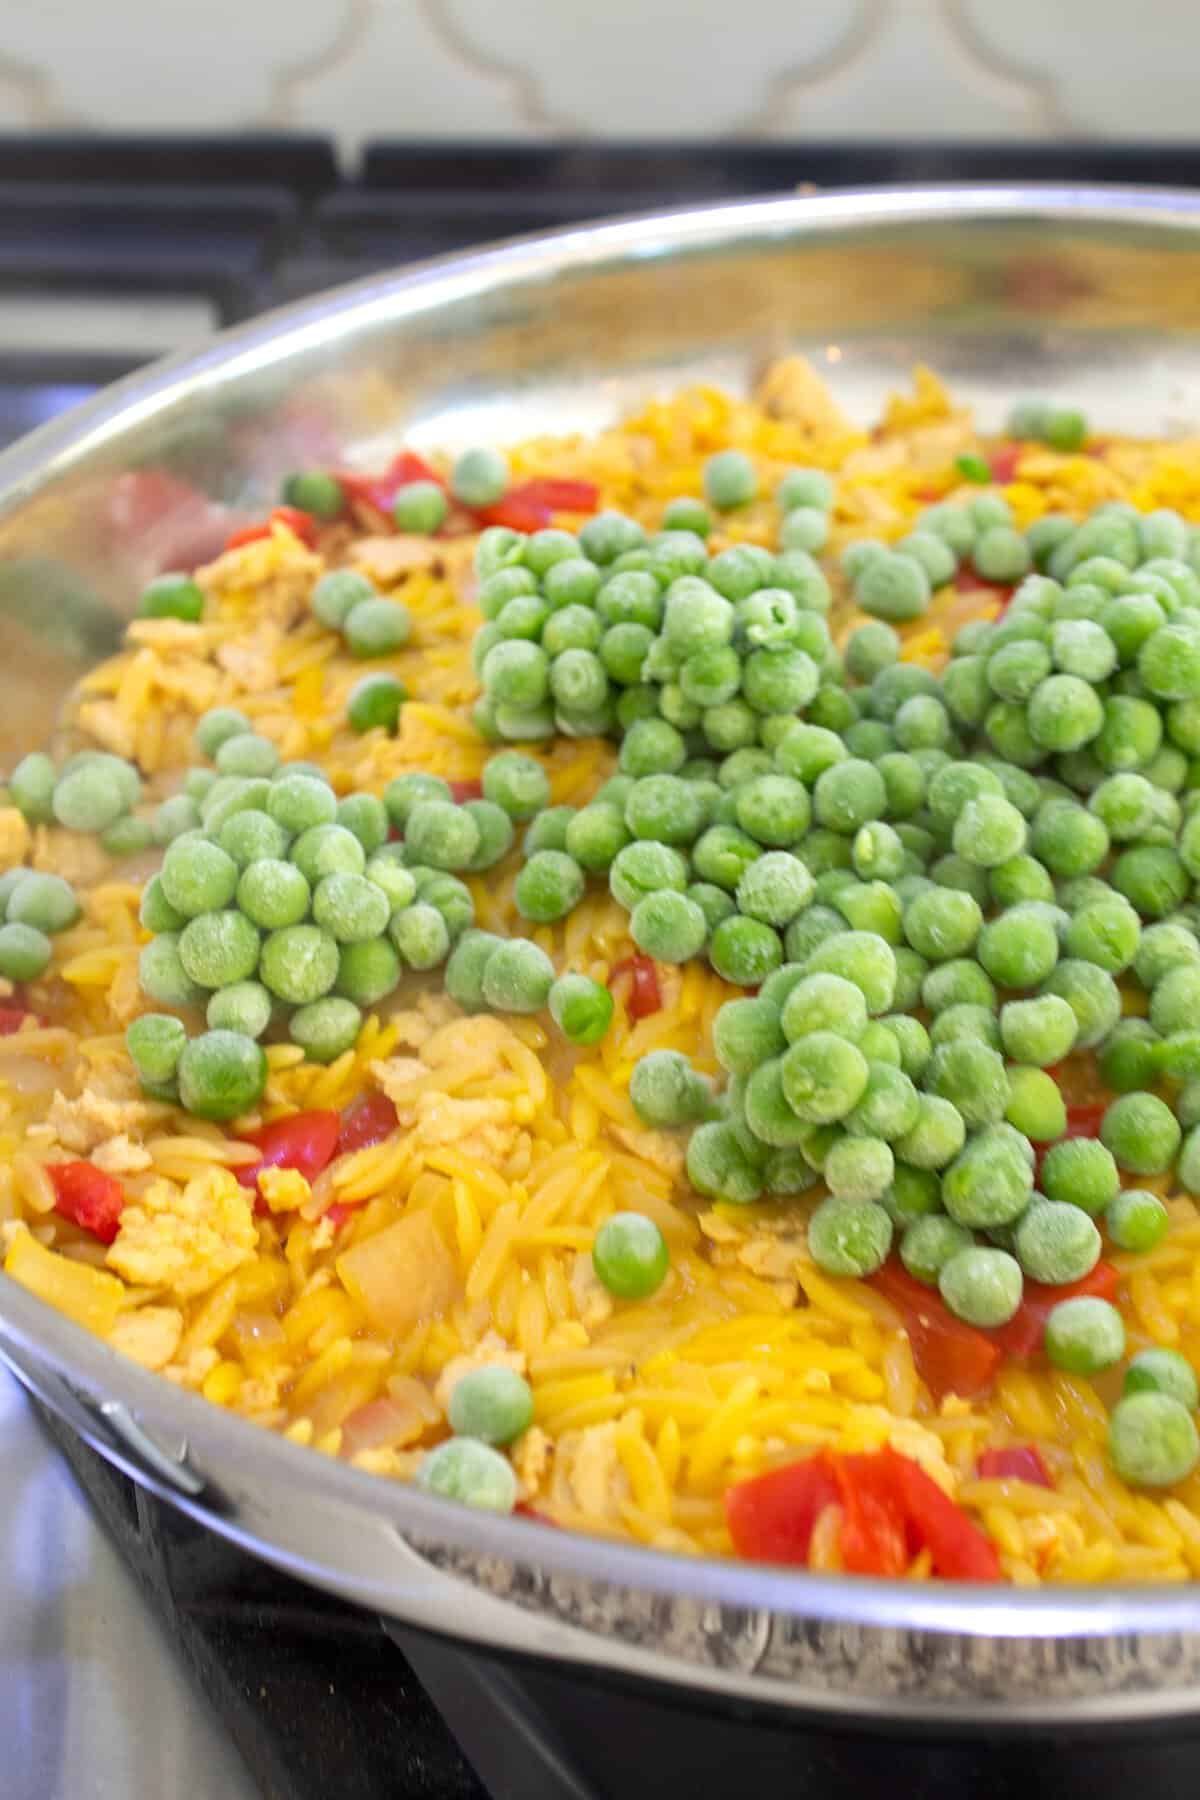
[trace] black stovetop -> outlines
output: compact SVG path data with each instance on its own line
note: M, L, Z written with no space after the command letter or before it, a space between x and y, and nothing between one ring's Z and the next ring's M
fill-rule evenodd
M1200 187L1200 144L1121 145L780 143L528 144L378 141L366 145L353 171L341 168L332 141L317 136L131 137L0 133L0 446L156 354L277 305L389 267L489 240L620 213L800 189L957 180L1151 183Z

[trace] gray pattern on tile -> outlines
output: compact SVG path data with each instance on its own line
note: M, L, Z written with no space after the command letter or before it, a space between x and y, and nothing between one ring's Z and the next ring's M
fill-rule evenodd
M548 106L539 82L531 71L481 48L459 25L447 0L414 0L429 27L446 53L480 76L502 80L508 85L517 115L537 134L580 135L578 122Z
M299 93L310 80L333 69L351 57L363 42L370 20L371 0L343 0L344 8L327 41L293 63L285 63L272 73L268 96L261 115L262 123L287 126L295 123Z
M841 38L825 51L790 65L768 77L760 104L734 127L731 135L753 139L771 135L785 124L787 109L803 90L819 82L835 77L861 57L883 28L890 0L855 0L854 14Z
M1048 137L1060 138L1077 135L1077 128L1063 109L1056 79L1035 64L1032 58L1026 60L988 40L979 30L966 0L935 0L951 33L956 37L963 51L980 67L1001 80L1022 85L1028 90L1034 107L1033 118L1035 130Z

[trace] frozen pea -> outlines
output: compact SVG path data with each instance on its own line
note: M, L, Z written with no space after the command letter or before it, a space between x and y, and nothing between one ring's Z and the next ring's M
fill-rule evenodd
M936 1048L943 1044L966 1038L986 1043L996 1049L1000 1048L1000 1033L996 1017L991 1007L970 1003L958 1003L939 1012L933 1020L930 1029L931 1044Z
M942 1197L946 1212L960 1224L979 1230L1012 1224L1026 1209L1033 1186L1032 1163L1024 1153L1023 1138L1006 1126L993 1125L972 1137L947 1168L942 1179ZM898 1153L906 1154L898 1144Z
M362 845L355 835L338 824L324 824L312 827L293 842L290 849L290 860L313 887L326 876L338 873L361 874L365 866L366 856Z
M1102 1245L1100 1233L1091 1218L1078 1207L1055 1201L1040 1201L1030 1206L1016 1225L1014 1241L1016 1254L1023 1270L1031 1279L1049 1285L1064 1285L1080 1280L1090 1272L1100 1258Z
M64 827L82 833L101 833L135 803L140 795L140 781L130 766L117 757L89 753L85 760L66 766L54 786L51 803L54 817ZM122 775L127 769L132 776L132 784Z
M337 804L336 823L356 837L368 856L382 848L388 840L389 825L387 813L383 803L378 797L367 793L357 793L346 796Z
M1014 1316L1021 1302L1023 1284L1019 1262L1007 1252L995 1248L974 1247L959 1250L943 1264L938 1275L938 1288L949 1309L968 1324L985 1328L1001 1326Z
M292 1014L288 1028L291 1040L302 1047L309 1061L325 1064L330 1063L353 1047L362 1025L362 1016L358 1007L346 997L331 995L299 1008Z
M1067 1128L1066 1106L1059 1085L1041 1068L1018 1066L1009 1069L1010 1096L1005 1115L1007 1121L1033 1142L1043 1143L1058 1139Z
M781 1073L784 1094L798 1117L810 1123L824 1124L842 1119L855 1107L865 1091L869 1076L869 1065L858 1049L846 1039L828 1031L815 1031L793 1042L783 1057Z
M260 1046L251 1038L237 1031L219 1029L208 1031L190 1040L184 1047L178 1063L179 1100L186 1110L201 1118L223 1121L249 1111L257 1104L265 1088L267 1076L267 1059Z
M145 1083L158 1086L174 1081L180 1056L187 1041L187 1032L181 1021L169 1015L145 1014L133 1021L127 1029L125 1036L126 1045L139 1077Z
M259 978L275 997L295 1005L303 1005L320 998L332 989L337 978L339 963L338 944L331 934L314 925L296 924L271 931L263 943L259 963Z
M999 1017L1000 1034L1006 1054L1016 1062L1044 1068L1061 1061L1073 1048L1078 1028L1076 1015L1066 1000L1054 994L1048 994L1035 998L1008 1002L1001 1010Z
M1095 965L1072 958L1063 958L1043 984L1043 993L1055 994L1065 1000L1075 1013L1077 1024L1076 1048L1089 1049L1103 1041L1121 1016L1121 995L1112 977Z
M814 883L812 875L803 863L786 851L771 851L748 864L740 879L736 891L737 908L742 914L777 927L787 926L812 899Z
M377 591L366 577L352 570L341 569L328 572L313 587L310 602L313 613L328 629L341 632L351 610L361 603L377 598ZM198 729L196 742L203 753L211 756L214 752L201 738Z
M946 961L960 958L973 947L982 927L982 912L975 898L964 891L935 888L918 896L905 908L903 926L908 943L931 962Z
M852 757L827 768L817 777L813 792L813 810L819 825L850 836L867 822L880 818L886 808L886 791L882 777L871 763Z
M57 777L53 762L44 752L31 752L21 759L12 772L8 784L11 800L30 824L48 823L53 816L53 795Z
M941 1270L950 1259L961 1251L971 1248L974 1242L971 1232L944 1215L937 1213L915 1219L906 1226L901 1240L899 1254L904 1267L917 1279L931 1286L936 1286Z
M855 600L862 611L887 621L902 622L917 618L928 609L932 592L929 576L919 562L908 557L887 551L872 558L854 578Z
M484 1006L483 979L487 964L493 952L504 940L493 934L469 928L461 935L446 964L444 976L446 992L454 1002L468 1012L478 1011Z
M497 1011L524 1013L536 1012L546 1004L555 977L553 965L543 951L525 939L504 940L490 957L483 972L482 995L487 1005Z
M223 741L214 758L218 774L242 778L270 777L275 771L280 761L277 747L268 739L254 732L233 735Z
M420 971L432 969L444 961L449 951L451 935L447 922L441 911L423 897L411 905L392 914L387 930L393 945L404 966Z
M785 1037L777 1008L761 996L727 1002L716 1014L713 1030L714 1051L722 1067L733 1075L749 1075L762 1063L779 1054L785 1047Z
M1119 1313L1109 1302L1092 1296L1078 1296L1058 1303L1048 1315L1045 1331L1045 1350L1048 1359L1054 1366L1075 1374L1093 1375L1113 1366L1121 1359L1125 1350L1125 1329Z
M396 951L386 938L379 937L368 941L344 945L340 948L335 992L362 1007L370 1007L394 991L400 980L401 966Z
M823 1176L834 1198L862 1203L878 1200L889 1190L894 1173L894 1159L888 1144L878 1137L842 1137L830 1150L823 1165Z
M1001 1056L989 1046L977 1040L961 1039L935 1049L926 1074L927 1086L932 1093L951 1102L969 1126L976 1128L993 1123L1002 1118L1010 1096L1009 1080Z
M859 931L844 931L822 940L809 955L807 966L810 973L826 972L841 976L859 988L872 1015L887 1012L893 1004L896 972L895 957L890 945L876 934Z
M179 932L162 930L144 946L139 955L139 978L143 991L152 999L163 1005L183 1007L204 1003L204 991L186 972L179 954ZM0 956L3 956L7 932L29 932L30 928L7 925L0 929ZM0 973L8 974L11 979L30 979L30 973L16 974L0 965ZM49 941L34 933L45 944L47 959L49 954ZM34 974L42 972L39 968L30 971Z
M820 1204L809 1221L808 1242L813 1259L822 1270L837 1277L863 1277L882 1267L890 1249L893 1233L892 1222L882 1206L831 1197Z
M861 1038L868 1024L867 1002L861 986L841 974L821 971L802 974L785 999L778 1019L787 1042L794 1042L814 1032L832 1032L855 1042Z
M447 1440L424 1454L414 1474L415 1483L426 1491L477 1509L504 1515L513 1511L518 1495L517 1479L511 1464L499 1451L470 1437L459 1436Z
M624 825L634 838L669 844L688 844L701 834L706 820L704 797L697 784L687 782L675 775L661 774L644 777L636 781L625 804Z
M736 1126L729 1121L713 1121L699 1125L690 1137L686 1155L686 1167L689 1181L698 1192L712 1199L733 1204L748 1204L758 1199L762 1192L763 1180Z
M200 986L211 989L223 987L245 980L254 975L258 963L260 939L257 929L244 913L232 910L204 914L191 918L179 935L178 949L180 960L189 978Z
M688 960L703 948L708 933L707 922L701 909L683 893L668 889L645 897L635 906L630 919L630 934L640 950L658 960L670 963L680 963ZM734 926L738 921L731 919L727 923Z
M1139 1189L1122 1189L1112 1200L1105 1213L1105 1227L1109 1237L1120 1250L1144 1254L1155 1247L1170 1229L1170 1216L1162 1200L1155 1194Z
M1140 845L1122 852L1113 865L1110 875L1112 884L1144 918L1163 919L1182 904L1188 894L1190 883L1186 867L1175 849L1162 845Z
M1193 1365L1178 1351L1152 1345L1130 1359L1123 1383L1123 1396L1141 1393L1153 1393L1165 1395L1176 1401L1190 1413L1195 1411L1200 1403L1200 1388Z
M1158 1033L1165 1036L1190 1029L1200 1015L1200 965L1188 961L1169 969L1158 979L1151 994L1149 1015L1151 1024Z
M273 782L267 796L266 813L291 837L298 836L312 827L333 822L337 813L337 801L333 791L326 782L304 774L290 773Z
M339 944L361 942L380 936L386 928L392 909L387 895L364 875L343 872L327 876L317 883L312 895L312 915L314 923L324 928Z
M206 1023L210 1029L235 1031L254 1039L260 1038L271 1022L273 1007L271 996L262 984L254 980L246 979L218 989L209 999L206 1011Z
M609 870L609 888L617 902L630 911L647 895L667 888L682 893L686 890L688 872L686 859L679 851L670 846L646 840L627 845L617 853ZM700 870L697 859L697 872L715 880L708 868Z
M1106 1088L1117 1093L1131 1092L1148 1086L1156 1080L1160 1072L1172 1073L1168 1065L1167 1047L1146 1020L1130 1018L1119 1021L1098 1052L1098 1063L1102 1081Z
M894 1145L895 1154L902 1161L923 1170L940 1169L951 1163L963 1148L966 1131L963 1117L951 1102L935 1094L923 1093L919 1096L919 1109L916 1125Z
M419 801L409 813L405 829L406 847L417 861L439 869L451 871L468 868L480 850L480 834L476 822L465 808L440 800Z
M913 1082L901 1069L883 1061L868 1061L868 1080L862 1096L845 1120L846 1128L853 1136L878 1137L890 1144L905 1136L916 1126L920 1113L919 1097Z
M249 864L243 871L237 885L237 903L245 917L256 925L272 930L299 924L307 915L311 896L310 886L302 872L291 863L280 859L266 858Z
M217 845L201 838L188 837L177 840L167 848L160 873L161 889L164 897L175 911L185 918L222 908L232 899L238 882L239 870L232 858Z
M995 985L977 963L963 958L952 958L928 971L922 983L921 1002L934 1014L956 1004L974 1004L994 1008L996 1003Z
M979 961L987 973L1003 988L1030 989L1047 979L1056 965L1059 953L1058 934L1051 919L1035 909L1035 903L1011 909L986 924L980 932L976 948Z
M1116 1099L1107 1108L1101 1122L1100 1135L1102 1143L1111 1151L1119 1167L1135 1174L1151 1175L1164 1173L1174 1162L1181 1140L1180 1126L1170 1108L1156 1095L1145 1092L1130 1092Z
M249 810L233 814L221 828L219 835L220 846L233 860L243 872L254 862L281 859L286 855L289 839L282 827L262 812Z
M683 1053L670 1050L659 1050L642 1057L634 1066L629 1085L630 1099L640 1120L648 1126L670 1128L699 1121L707 1114L712 1102L712 1090L707 1080L697 1072Z
M549 992L548 1003L552 1017L570 1042L581 1045L593 1045L604 1036L612 1019L614 1008L613 998L609 989L581 974L567 973L557 979Z
M754 499L757 492L757 476L752 461L743 451L729 449L710 456L704 465L703 478L705 494L711 505L721 510L729 510L743 505Z
M1041 1170L1041 1186L1047 1197L1077 1206L1093 1217L1104 1211L1116 1196L1119 1186L1117 1166L1108 1148L1096 1139L1072 1138L1052 1145L1044 1157Z
M450 1394L448 1416L451 1427L458 1437L495 1445L504 1445L513 1441L532 1423L534 1411L533 1394L528 1382L517 1372L500 1363L470 1369L455 1382Z
M1134 961L1134 971L1143 988L1152 989L1162 977L1178 964L1189 963L1200 967L1200 944L1191 928L1180 921L1169 919L1149 926L1142 934Z
M80 906L73 888L61 876L44 872L22 871L8 898L5 916L8 922L30 926L50 937L76 923L80 915Z

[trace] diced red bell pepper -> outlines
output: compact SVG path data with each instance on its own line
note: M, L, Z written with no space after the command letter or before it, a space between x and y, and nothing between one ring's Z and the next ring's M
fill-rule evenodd
M614 965L610 973L608 984L610 991L619 978L630 976L629 1016L636 1022L662 1009L662 998L655 965L652 959L640 952Z
M987 1536L915 1461L894 1451L889 1445L878 1454L887 1464L906 1517L921 1546L929 1550L934 1574L949 1579L994 1582L1002 1577L997 1551Z
M1120 1277L1113 1265L1101 1259L1085 1277L1074 1283L1053 1286L1026 1280L1022 1301L1017 1312L1009 1322L987 1334L1003 1355L1025 1361L1042 1349L1046 1323L1052 1309L1062 1301L1079 1296L1099 1297L1113 1303L1117 1293Z
M368 475L353 471L336 471L336 477L348 499L367 504L390 517L398 489L416 481L430 481L441 487L445 486L444 480L430 464L414 452L406 450L397 454L380 476Z
M1002 485L1009 483L1014 479L1016 468L1024 452L1024 446L1014 443L999 447L988 456L993 482Z
M395 1106L385 1093L375 1092L363 1096L352 1104L342 1116L336 1143L336 1154L340 1156L383 1142L396 1128L399 1119Z
M326 1109L312 1109L280 1118L248 1136L244 1141L257 1145L261 1153L258 1162L236 1169L237 1180L245 1187L257 1188L259 1174L266 1168L294 1168L310 1181L324 1169L334 1155L342 1122L339 1113Z
M724 1496L725 1512L736 1554L751 1561L807 1565L812 1534L818 1518L828 1505L839 1503L840 1491L832 1456L826 1450L728 1487Z
M840 1542L841 1563L848 1572L894 1577L903 1573L910 1562L907 1522L894 1474L887 1461L877 1454L837 1455L833 1459L843 1513Z
M125 1201L124 1188L116 1178L84 1159L46 1164L46 1171L55 1189L57 1213L108 1245L116 1238Z
M518 1502L513 1509L515 1514L535 1521L540 1524L558 1530L557 1522L546 1514L527 1502Z
M1101 1124L1109 1102L1101 1100L1091 1102L1067 1103L1067 1129L1065 1135L1074 1138L1078 1137L1095 1138L1099 1136Z
M978 1458L976 1468L979 1479L990 1480L1017 1479L1029 1484L1052 1489L1054 1484L1038 1449L1030 1444L985 1449Z
M893 1258L868 1279L902 1314L917 1371L937 1401L952 1392L967 1398L979 1393L991 1384L1002 1356L1000 1349L990 1336L954 1317L936 1290L912 1277L899 1261Z
M362 1203L340 1202L334 1202L326 1210L322 1217L331 1220L335 1231L339 1230L356 1211Z
M566 478L543 477L531 479L510 488L500 501L491 506L475 509L475 516L483 525L505 526L518 531L530 533L548 526L556 512L595 513L599 499L598 489L591 482Z
M851 1572L895 1577L902 1574L919 1550L929 1550L934 1573L947 1578L993 1582L1001 1578L999 1559L989 1539L958 1505L948 1498L917 1463L886 1446L876 1453L848 1456L825 1451L725 1489L724 1508L736 1552L747 1560L806 1565L817 1520L829 1504L840 1504L843 1514L839 1546L844 1567Z
M227 551L244 546L249 543L270 538L274 523L283 524L298 538L310 547L316 543L317 523L311 514L290 506L278 506L271 511L266 521L239 529L227 538L225 545Z
M28 1009L17 1006L0 1006L0 1036L12 1035L21 1030L26 1020L31 1019L39 1023L38 1016Z
M470 778L462 780L449 782L452 798L456 803L461 804L466 801L482 798L482 781L478 778Z

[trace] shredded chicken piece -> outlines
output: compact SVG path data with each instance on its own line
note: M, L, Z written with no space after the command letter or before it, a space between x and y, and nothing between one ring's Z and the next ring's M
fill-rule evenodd
M193 1177L184 1188L163 1179L153 1183L122 1214L118 1236L108 1251L107 1262L128 1282L165 1287L182 1300L204 1292L252 1257L258 1241L252 1215L250 1191L240 1186L230 1171L213 1165Z
M496 1166L504 1162L513 1150L519 1127L513 1119L511 1102L500 1099L463 1100L426 1091L416 1100L413 1133L416 1143L429 1146L452 1144L465 1156Z
M116 1349L147 1369L161 1370L169 1363L178 1350L183 1328L183 1314L174 1307L147 1306L119 1315L108 1341Z
M98 838L74 832L55 826L39 825L34 834L31 863L35 869L58 873L75 887L90 887L102 879L110 870L111 863Z
M116 701L108 699L93 699L80 704L78 719L80 729L114 755L131 759L135 754L137 738L137 719L120 707Z
M682 1175L685 1159L685 1147L678 1137L667 1131L625 1126L608 1120L606 1128L609 1135L635 1156L661 1171L674 1182Z
M798 1263L805 1259L807 1248L805 1235L780 1235L764 1232L753 1235L738 1250L738 1260L753 1273L765 1279L787 1281L794 1279Z
M583 1326L590 1331L610 1317L614 1310L612 1297L596 1275L590 1253L576 1252L569 1283L579 1319Z
M553 1452L553 1444L541 1427L534 1425L521 1435L510 1448L510 1458L517 1476L523 1498L528 1499L537 1494L546 1476Z
M629 1496L628 1479L621 1465L616 1445L616 1426L612 1421L566 1433L559 1441L555 1461L556 1478L561 1478L576 1507L590 1518L614 1521L618 1516L618 1503Z
M794 355L783 358L769 367L759 383L754 395L755 402L774 418L792 421L817 435L850 433L854 427L836 404L827 384L805 357Z
M131 1071L114 1069L96 1075L76 1098L72 1098L56 1089L46 1120L63 1148L86 1154L108 1140L136 1133L151 1115L151 1109L144 1100L135 1096L137 1086Z
M160 1371L165 1377L179 1385L198 1388L220 1359L220 1354L214 1347L208 1346L190 1352L182 1362L170 1363Z
M104 1172L117 1176L138 1173L152 1167L152 1158L143 1146L132 1141L127 1134L121 1133L99 1143L91 1152L91 1161Z
M524 1352L512 1349L498 1333L489 1330L472 1351L451 1359L442 1370L434 1389L434 1397L443 1414L448 1412L450 1396L457 1383L466 1375L479 1368L501 1366L523 1376L526 1368L526 1358Z
M265 1168L258 1174L258 1190L265 1200L272 1214L298 1210L311 1199L311 1187L304 1175L297 1168Z
M14 806L0 807L0 868L7 870L23 863L29 851L31 838L29 827L22 813Z
M240 689L248 693L267 692L278 684L278 653L282 638L281 630L269 622L263 622L255 630L223 644L216 651L216 660L233 678Z
M255 618L288 630L306 610L310 589L324 569L324 561L288 529L275 526L269 538L258 539L227 552L197 572L196 580L206 593L217 595L253 590Z
M441 573L445 566L445 544L438 540L417 534L400 533L395 535L361 538L351 548L351 565L377 583L387 585L419 570Z

